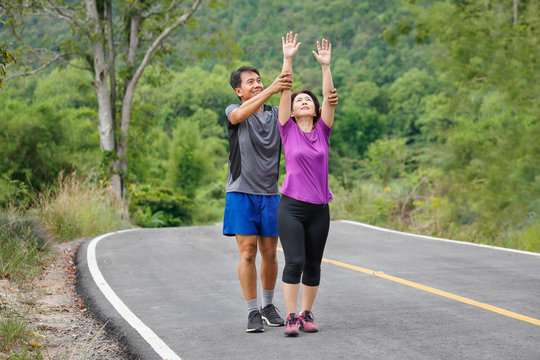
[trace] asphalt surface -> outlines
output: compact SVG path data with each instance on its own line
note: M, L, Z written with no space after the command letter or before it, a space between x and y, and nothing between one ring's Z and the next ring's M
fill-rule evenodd
M238 253L235 239L221 235L221 225L159 229L142 229L111 234L87 241L79 250L77 258L79 291L87 305L118 336L127 343L136 359L285 359L289 358L326 359L540 359L540 254L514 252L389 232L345 222L332 222L324 258L342 263L323 262L321 285L313 310L320 332L291 338L283 336L283 327L265 329L264 333L246 334L247 310L237 278ZM282 252L278 252L279 270L274 302L285 313L280 277L284 262ZM104 295L102 288L108 288L113 294Z

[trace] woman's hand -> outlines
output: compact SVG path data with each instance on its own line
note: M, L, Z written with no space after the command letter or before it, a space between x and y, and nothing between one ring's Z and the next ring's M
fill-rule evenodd
M297 34L293 35L293 34L291 30L288 34L287 32L285 39L283 36L282 38L283 52L284 58L287 58L292 59L298 50L299 46L300 46L301 42L297 42Z
M331 50L332 46L326 39L322 39L322 46L319 41L317 41L317 45L318 53L314 51L312 51L317 60L321 65L322 66L326 66L330 65L331 57Z

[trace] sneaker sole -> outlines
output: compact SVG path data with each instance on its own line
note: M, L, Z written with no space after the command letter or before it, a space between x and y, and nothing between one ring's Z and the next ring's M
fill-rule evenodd
M300 330L307 333L312 333L317 332L320 330L316 329L309 330L302 328L300 328Z
M246 329L246 332L249 333L257 333L264 332L264 329Z
M290 337L295 337L299 335L299 332L288 332L290 333L284 332L284 335Z
M264 316L262 316L262 320L266 323L267 326L274 327L284 326L285 325L284 321L283 323L272 323Z

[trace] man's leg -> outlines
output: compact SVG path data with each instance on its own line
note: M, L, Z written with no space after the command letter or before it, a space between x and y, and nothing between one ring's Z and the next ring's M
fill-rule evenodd
M255 262L257 251L257 235L241 235L237 234L236 237L240 255L238 265L238 276L247 305L248 309L248 323L246 332L263 332L264 329L257 302L257 275Z
M260 236L259 239L259 250L261 254L261 266L260 273L262 286L263 290L273 290L275 286L277 277L278 269L278 265L276 253L278 238L277 236Z
M268 326L282 326L285 322L278 313L273 303L274 290L276 282L278 270L278 265L276 253L278 238L277 236L261 236L259 239L259 250L261 254L261 267L260 271L262 288L262 301L261 314L263 319Z
M241 235L237 234L236 237L240 256L238 264L238 276L246 302L247 301L257 298L257 274L255 262L257 251L257 235Z

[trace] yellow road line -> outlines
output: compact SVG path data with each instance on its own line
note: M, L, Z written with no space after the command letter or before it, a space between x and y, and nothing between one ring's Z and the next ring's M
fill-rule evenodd
M352 270L379 277L428 292L454 300L474 306L490 311L509 317L530 323L535 325L540 326L540 320L509 311L501 308L460 296L416 283L380 272L372 271L372 270L329 259L323 258L323 262L329 263ZM283 251L281 247L277 250Z

